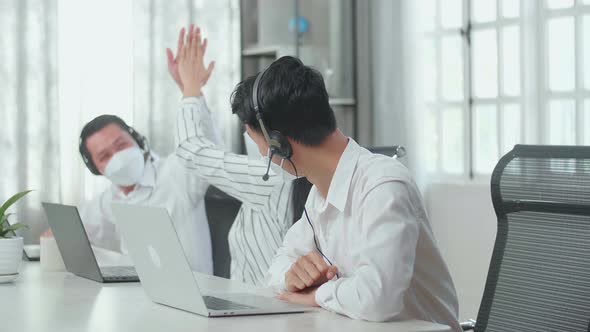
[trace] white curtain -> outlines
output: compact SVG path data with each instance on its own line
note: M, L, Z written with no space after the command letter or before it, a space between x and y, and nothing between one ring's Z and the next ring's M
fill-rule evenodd
M201 27L204 34L210 41L205 61L216 60L216 66L214 73L204 92L210 107L213 111L218 124L223 130L225 142L228 148L235 148L239 141L236 132L237 118L231 114L229 106L230 95L240 76L239 0L193 1L136 0L133 7L134 11L134 119L135 125L151 138L151 145L155 151L165 154L173 151L174 137L170 131L174 126L174 116L181 94L167 72L165 48L169 47L176 53L176 42L180 28L192 22Z
M236 149L239 141L237 122L229 107L229 95L240 77L239 0L202 1L126 0L0 0L0 78L3 83L0 92L0 153L1 159L0 202L19 190L32 189L37 191L17 205L18 218L32 227L23 233L26 243L37 242L38 236L47 226L39 201L50 201L77 204L94 196L109 185L105 178L92 176L85 168L78 153L78 138L82 126L97 115L109 113L120 116L150 140L152 149L163 157L174 150L174 120L181 94L167 72L165 47L175 50L179 28L193 22L198 24L209 39L208 60L216 60L216 69L205 90L208 102L214 113L228 149Z
M423 189L426 184L425 157L429 148L423 144L425 135L432 134L424 131L424 116L426 105L421 95L422 86L426 83L421 79L424 61L422 57L421 42L423 38L422 25L422 16L419 11L419 3L425 0L405 0L401 1L375 0L371 2L371 21L370 26L372 39L371 52L372 75L373 131L373 144L377 146L399 144L404 146L408 151L405 162L416 178Z
M0 203L15 193L27 189L37 189L34 193L25 198L16 211L22 221L32 221L39 220L41 216L37 208L40 200L58 200L63 190L55 180L59 178L60 160L54 157L60 155L58 113L58 103L56 85L56 0L1 0L0 5L0 71L0 148ZM38 232L40 228L33 223L30 233Z

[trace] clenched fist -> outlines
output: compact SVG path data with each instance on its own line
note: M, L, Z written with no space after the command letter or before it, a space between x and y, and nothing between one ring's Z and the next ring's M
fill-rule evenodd
M285 283L287 291L292 292L297 292L310 287L316 287L326 282L336 276L338 271L336 267L327 264L319 253L315 252L312 252L304 256L299 257L297 260L285 274Z

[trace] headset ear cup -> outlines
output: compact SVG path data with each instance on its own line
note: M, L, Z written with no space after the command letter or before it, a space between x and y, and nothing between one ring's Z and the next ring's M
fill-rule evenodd
M94 163L90 158L92 157L84 155L82 157L85 164L91 173L95 175L101 175L101 174L96 167Z
M136 140L138 143L139 148L144 151L147 152L146 149L146 139L145 137L138 134L137 133L138 138L137 136Z
M86 165L92 174L96 175L97 173L96 167L92 161L85 157L85 161Z
M79 146L79 151L81 155L83 161L85 165L92 174L97 175L101 175L91 158L88 151L86 147L84 146L85 142L80 139Z
M286 137L278 131L274 130L269 133L270 143L270 148L274 150L275 154L283 158L287 159L291 158L292 154L292 148L290 143Z
M136 131L133 127L129 127L128 130L133 139L135 140L141 150L143 150L148 153L147 148L147 138Z
M96 166L92 160L90 155L84 155L83 158L86 165L92 174L97 175L101 175Z

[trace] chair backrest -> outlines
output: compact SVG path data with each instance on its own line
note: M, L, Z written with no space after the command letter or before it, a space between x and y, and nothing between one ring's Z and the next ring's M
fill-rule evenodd
M570 146L536 146L518 145L501 159L492 174L491 185L492 200L498 220L498 230L482 301L479 311L475 332L505 331L553 331L584 332L588 331L590 316L590 147Z
M214 275L226 278L230 278L231 257L228 242L228 233L238 213L242 203L214 186L210 186L205 195L205 202L208 221L211 237Z

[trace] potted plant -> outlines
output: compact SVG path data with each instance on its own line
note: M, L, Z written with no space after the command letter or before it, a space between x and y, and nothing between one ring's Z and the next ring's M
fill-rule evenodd
M13 214L7 213L8 208L30 192L30 190L16 194L7 200L0 208L0 283L12 281L18 277L20 265L22 258L23 242L23 238L16 236L15 231L21 228L26 228L27 226L21 223L10 224L7 219Z

